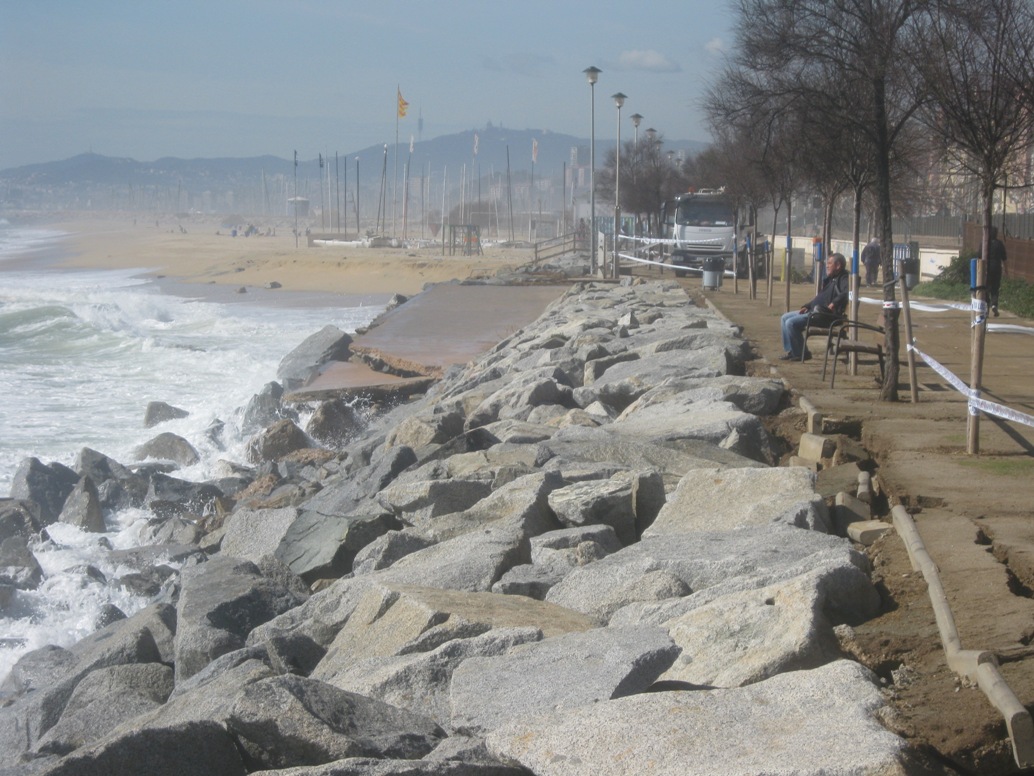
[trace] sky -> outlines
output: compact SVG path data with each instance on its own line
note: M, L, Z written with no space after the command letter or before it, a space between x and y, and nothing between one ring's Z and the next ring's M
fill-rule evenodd
M670 140L710 140L700 101L732 50L734 17L727 0L637 0L620 4L567 0L173 0L0 0L0 169L64 159L85 152L150 161L165 157L196 158L273 156L309 158L320 152L346 153L395 140L397 90L409 104L406 117L397 120L400 140L425 139L488 126L546 130L588 138L594 113L597 139L616 138L618 113L611 96L620 91L628 96L620 113L623 139L633 136L632 113L643 115L640 131L652 126ZM591 89L583 72L590 65L603 71Z

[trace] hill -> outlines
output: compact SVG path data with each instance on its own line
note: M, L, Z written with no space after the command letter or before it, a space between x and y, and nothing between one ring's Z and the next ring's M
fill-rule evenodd
M541 130L516 130L490 126L412 143L400 138L400 144L375 145L347 153L330 152L315 158L293 160L270 155L244 158L183 159L171 157L148 161L86 153L62 160L0 170L0 212L74 210L107 210L273 214L283 213L288 199L296 194L318 204L325 198L355 197L357 171L361 201L377 199L383 178L389 193L397 169L398 186L403 187L408 164L413 180L425 176L440 198L443 178L451 198L463 180L502 181L509 168L513 182L526 181L532 172L532 148L537 149L534 177L542 183L553 179L560 190L564 169L588 165L589 139ZM690 141L666 142L667 148L692 155L707 145ZM597 140L596 161L600 165L614 141Z

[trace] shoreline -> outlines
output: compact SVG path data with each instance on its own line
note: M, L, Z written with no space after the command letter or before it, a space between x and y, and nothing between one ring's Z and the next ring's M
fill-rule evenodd
M294 247L294 236L289 232L270 236L232 237L215 220L172 222L165 226L108 218L81 218L57 220L39 227L64 231L64 251L44 257L30 254L4 262L3 269L39 268L139 270L141 275L169 286L213 287L219 297L227 296L222 287L247 290L244 301L252 301L249 293L257 289L270 292L305 292L332 296L347 295L358 298L371 296L414 295L433 283L490 277L528 262L529 249L491 249L489 256L441 256L441 248L371 248L350 246Z

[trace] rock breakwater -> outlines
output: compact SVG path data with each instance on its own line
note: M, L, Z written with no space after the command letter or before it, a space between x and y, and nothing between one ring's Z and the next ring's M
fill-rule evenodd
M424 396L377 413L363 428L349 414L346 433L308 435L334 444L253 447L266 462L229 471L218 483L180 484L169 472L132 470L87 450L74 468L28 462L2 515L5 590L31 583L31 537L62 516L71 493L106 507L135 498L155 511L154 546L126 553L134 581L154 594L153 604L127 618L117 611L95 634L66 649L45 647L21 658L1 689L0 742L4 774L476 774L797 773L900 774L915 772L914 753L878 721L884 710L875 676L839 653L836 627L864 621L880 607L865 556L831 531L830 511L806 468L776 467L779 452L763 421L788 401L781 381L743 376L747 347L733 323L691 303L675 284L638 283L578 286L478 360L447 371ZM268 422L285 413L273 387L263 397ZM153 561L179 558L179 572Z

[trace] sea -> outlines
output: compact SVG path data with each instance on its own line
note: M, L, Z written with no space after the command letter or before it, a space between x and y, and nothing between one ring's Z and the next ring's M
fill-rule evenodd
M372 321L388 302L386 295L359 296L253 289L244 295L226 287L187 286L148 277L144 270L67 270L58 265L71 249L70 234L52 229L22 226L0 220L0 497L8 496L19 465L28 457L72 466L81 448L90 447L122 463L132 463L134 449L165 430L187 438L200 454L200 463L174 473L179 478L198 482L215 476L217 460L246 461L238 417L250 398L275 377L281 359L311 334L330 324L350 333ZM118 568L109 558L109 550L139 547L149 512L137 509L106 515L106 534L89 533L57 522L30 546L45 575L38 590L16 592L6 604L0 596L0 684L22 654L48 644L67 646L94 631L101 612L111 603L129 616L149 602L119 589L112 581L130 569ZM163 401L189 412L188 417L145 429L144 411L150 401ZM225 425L219 446L204 432L217 420Z

